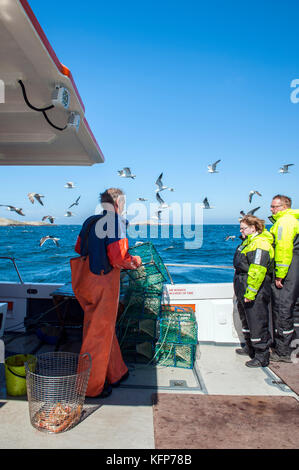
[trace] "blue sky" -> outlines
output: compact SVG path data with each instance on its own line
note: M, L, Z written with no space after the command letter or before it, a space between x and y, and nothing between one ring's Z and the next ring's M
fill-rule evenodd
M129 204L141 196L155 202L155 182L160 173L164 173L163 183L175 188L174 192L165 191L161 194L168 203L201 202L206 195L214 208L204 212L204 223L238 223L239 211L261 206L256 215L265 218L270 214L269 207L272 195L279 193L286 194L293 198L293 207L299 207L298 186L299 156L299 105L290 101L292 80L299 78L298 1L229 1L217 0L213 2L168 0L134 1L88 1L85 9L82 1L66 0L57 5L47 0L28 0L60 61L71 70L86 109L86 117L106 159L105 163L91 167L1 167L1 197L8 197L4 202L26 209L26 220L37 220L46 213L42 208L31 205L26 196L29 190L45 194L46 212L57 216L57 223L82 223L87 216L94 212L99 193L109 186L118 186L125 190ZM66 207L81 194L80 205L75 209L76 217L69 219L63 217ZM137 175L135 181L120 178L116 172L127 165ZM218 174L208 174L207 165L221 158ZM278 174L280 165L294 162L289 174ZM253 188L263 193L249 204L248 193ZM78 188L69 191L62 188L66 181L74 181ZM0 217L13 217L5 209L1 208Z

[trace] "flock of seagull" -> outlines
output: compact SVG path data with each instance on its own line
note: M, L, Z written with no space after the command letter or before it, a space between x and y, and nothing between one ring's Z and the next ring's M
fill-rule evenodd
M167 189L170 191L174 191L174 189L164 185L162 181L163 174L162 172L155 183L159 187L156 190L156 199L159 204L158 212L156 210L156 216L152 217L161 220L161 214L162 210L170 206L165 202L160 195L160 192ZM132 173L130 167L126 167L118 171L118 175L121 177L126 178L136 179L136 175ZM216 166L220 163L221 159L219 159L211 164L207 166L209 173L219 173ZM289 173L289 167L295 164L285 164L279 169L279 173ZM243 210L239 212L243 218L246 215L253 215L260 207L260 206L251 210L246 213ZM256 190L251 190L249 193L249 203L252 203L253 195L262 196L262 194ZM211 206L206 196L203 201L203 209L211 209L215 206ZM148 200L140 196L137 200L140 201L146 201ZM230 240L233 237L229 237Z
M37 193L31 192L27 195L29 200L33 205L37 201L40 205L44 206L42 199L44 195ZM22 216L26 216L25 215L22 208L18 208L12 205L0 204L0 207L6 207L8 211L13 211ZM41 238L40 241L39 246L42 246L47 240L51 240L58 246L59 246L58 242L59 238L52 236L48 235ZM75 201L75 202L70 205L64 216L69 217L76 215L70 211L71 208L79 205L79 201L81 197L80 195ZM53 224L56 218L51 215L46 215L42 217L42 222L48 219L51 224ZM73 182L68 182L63 186L68 189L72 189L76 187Z
M164 185L162 181L163 174L162 172L155 183L159 187L156 190L156 199L159 204L159 207L155 214L157 214L151 218L161 220L161 214L163 210L170 206L165 202L160 195L160 192L164 190L174 191L174 189ZM130 167L126 167L121 170L118 170L118 174L120 177L127 178L135 179L136 175L132 173ZM221 159L219 159L211 164L207 166L209 173L219 173L216 166L220 163ZM239 221L246 215L254 215L254 213L260 209L260 206L250 210L246 213L242 210L240 212L241 217L239 217ZM253 196L256 195L261 197L263 195L257 190L251 190L249 193L249 203L252 204ZM295 165L291 163L292 164L286 164L281 167L278 172L281 173L289 173L289 167ZM203 209L211 209L215 206L211 206L206 196L203 201ZM225 241L233 240L237 237L234 235L229 235L225 237ZM146 201L148 200L140 196L137 200L140 201Z
M163 199L160 194L164 190L174 191L174 188L164 185L162 181L163 175L163 171L157 179L155 183L157 187L155 191L156 199L159 204L158 210L157 210L152 218L161 220L161 214L163 210L168 208L169 206ZM137 177L131 171L130 167L125 167L118 171L118 175L123 178L130 178L134 180ZM44 206L42 199L44 195L32 192L27 195L32 205L36 201L43 206ZM5 204L0 204L0 207L6 207L8 211L13 211L22 216L25 216L22 208L18 208L14 206ZM70 217L76 215L70 211L71 208L79 205L80 195L68 208L63 216ZM220 163L221 159L218 160L207 166L209 174L218 173L217 166ZM59 246L58 242L59 238L48 235L41 238L39 246L42 246L47 240L51 240L58 246ZM255 195L262 197L262 195L258 190L251 190L249 193L249 203L252 203L253 197ZM259 206L245 213L243 210L239 212L243 218L246 215L252 215L261 208ZM295 164L284 164L279 170L279 173L289 173L289 167ZM215 208L209 202L206 196L203 201L203 209L210 209ZM52 225L55 219L52 215L46 215L42 217L42 221L49 220ZM64 186L65 188L70 189L75 188L74 182L67 182ZM233 240L237 237L230 235L225 238L225 241L229 240ZM138 201L147 201L147 199L139 196Z
M36 200L43 206L45 205L44 204L41 198L44 198L44 195L32 192L27 195L31 203L34 204L35 200ZM6 207L8 211L13 211L17 213L22 216L26 216L25 215L22 208L18 208L14 206L5 204L0 204L0 207ZM42 222L49 218L50 223L54 223L55 217L54 217L50 215L47 215L42 218ZM81 196L79 196L74 203L69 206L69 209L74 206L77 206L79 202ZM63 187L70 188L74 188L75 186L73 182L69 182ZM70 217L74 215L76 215L67 210L65 214L63 214L67 217Z
M159 204L158 210L154 213L157 214L151 218L160 220L161 218L161 212L165 209L169 207L169 206L162 198L160 194L160 192L165 191L163 190L168 190L172 192L174 191L174 188L169 187L164 185L162 181L163 173L163 171L158 178L155 183L157 185L156 194L156 199ZM135 179L136 175L132 174L130 167L126 167L121 170L118 170L118 174L120 177L127 178ZM140 197L136 199L139 201L146 201L149 200L143 197Z

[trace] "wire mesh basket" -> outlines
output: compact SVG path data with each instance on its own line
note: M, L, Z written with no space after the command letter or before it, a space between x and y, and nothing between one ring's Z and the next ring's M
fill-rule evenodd
M32 426L41 431L52 433L59 433L68 430L73 427L79 422L82 413L91 366L91 358L89 354L79 354L67 352L49 352L37 356L34 361L29 361L25 363L26 375L27 393L29 405L29 413Z
M140 286L144 286L145 287L166 282L169 278L167 270L160 256L154 246L150 241L145 243L141 243L136 246L130 248L129 253L134 256L140 256L142 261L142 265L138 268L134 270L127 270L127 272L132 281L133 281Z

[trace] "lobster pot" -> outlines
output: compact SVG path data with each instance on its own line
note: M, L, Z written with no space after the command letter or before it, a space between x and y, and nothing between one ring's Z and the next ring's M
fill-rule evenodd
M157 323L156 319L137 319L128 317L122 323L117 329L117 336L121 347L124 342L137 337L142 336L148 340L152 340L156 338L157 334Z
M67 430L75 426L79 421L82 413L91 366L91 358L89 354L79 354L67 352L49 352L37 356L35 361L29 361L25 363L28 402L29 402L29 413L32 426L41 431L52 433L59 433Z
M142 261L142 265L138 268L133 270L127 270L127 272L131 282L140 287L146 287L156 285L161 285L169 279L168 273L166 268L160 256L151 242L147 242L145 243L141 243L136 246L130 248L129 253L134 256L140 256Z
M186 344L164 343L156 343L155 351L156 363L161 366L175 367L182 368L192 369L194 364L196 349L196 345L192 344Z
M141 363L145 364L151 362L154 356L155 350L155 341L150 341L140 336L135 338L131 338L124 343L121 347L122 355L126 362L131 363Z
M136 269L132 270L132 273L129 274L130 280L130 286L134 285L138 287L147 287L155 285L161 285L166 280L160 272L159 272L154 263L149 263L145 265L142 265Z
M159 319L159 327L160 335L159 340L162 344L162 342L176 343L187 344L197 344L197 324L196 320L187 316L179 314L181 315L166 315Z
M157 289L148 287L149 288L137 288L128 290L125 299L125 309L123 317L140 318L157 318L160 313L161 305L162 291Z

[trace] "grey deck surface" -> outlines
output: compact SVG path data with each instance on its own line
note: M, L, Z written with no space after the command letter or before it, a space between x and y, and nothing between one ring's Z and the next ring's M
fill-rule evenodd
M179 393L245 395L266 395L293 396L298 400L298 396L279 380L268 368L250 369L245 366L246 357L236 355L234 351L236 347L208 345L203 344L199 346L195 370L163 367L146 367L140 364L130 366L130 377L123 385L114 389L112 395L106 399L86 399L83 417L80 423L75 427L67 432L55 435L41 432L32 427L29 418L29 409L28 402L26 397L0 399L0 449L151 449L155 448L153 424L152 394L157 392L162 393Z

